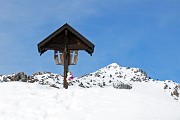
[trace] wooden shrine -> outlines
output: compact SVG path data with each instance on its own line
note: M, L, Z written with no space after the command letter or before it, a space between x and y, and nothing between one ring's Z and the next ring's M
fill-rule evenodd
M95 45L92 43L69 25L66 23L61 27L46 38L38 44L38 51L40 54L41 55L48 50L53 50L54 52L54 59L57 65L63 65L64 67L64 83L63 85L65 89L68 89L67 76L68 65L76 65L78 58L78 51L80 50L84 50L92 56L93 51L94 53L94 49Z

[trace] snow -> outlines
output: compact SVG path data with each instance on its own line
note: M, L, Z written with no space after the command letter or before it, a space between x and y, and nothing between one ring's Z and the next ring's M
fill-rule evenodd
M101 88L88 88L72 87L69 89L57 89L50 87L46 85L43 86L36 83L10 82L5 83L0 83L0 119L3 120L60 120L58 119L67 120L101 120L99 119L108 120L117 120L121 119L126 120L174 120L180 120L180 113L179 115L180 107L180 101L175 100L167 94L162 94L164 91L160 88L158 84L154 82L138 82L133 84L133 89L129 90L125 89Z
M24 74L15 74L6 76L4 75L0 75L0 120L70 120L121 120L119 119L128 120L180 120L180 101L179 96L172 94L175 90L180 94L180 84L176 83L171 80L159 81L150 79L144 71L138 68L122 67L115 63L113 63L105 67L100 69L95 72L76 78L69 83L69 89L62 89L63 77L60 75L47 72L40 72L36 73L29 77L23 73ZM20 81L14 81L13 78L15 78ZM115 87L119 84L122 87ZM30 81L35 81L32 83L27 83ZM51 87L54 85L56 87ZM28 82L21 82L26 81Z

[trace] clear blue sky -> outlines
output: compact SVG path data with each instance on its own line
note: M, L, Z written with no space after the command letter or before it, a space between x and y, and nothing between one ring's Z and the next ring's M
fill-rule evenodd
M118 63L120 66L131 67L137 67L142 69L148 73L152 78L161 80L170 79L180 83L180 5L180 0L0 0L0 55L1 53L0 62L0 74L9 74L23 71L28 74L40 71L50 71L50 72L63 74L63 67L55 65L53 58L53 51L48 51L40 57L37 48L37 44L58 28L62 26L66 22L95 44L95 51L92 57L84 51L80 52L79 60L76 66L71 66L70 68L74 75L78 76L95 71L105 66L114 62Z

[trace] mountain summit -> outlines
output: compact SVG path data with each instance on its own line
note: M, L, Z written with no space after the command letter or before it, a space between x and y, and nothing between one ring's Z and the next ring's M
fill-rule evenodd
M158 87L164 91L162 94L166 93L173 97L176 100L180 99L179 98L180 88L180 84L174 82L170 80L160 81L154 80L149 77L146 72L139 68L124 67L120 67L117 63L113 63L92 73L87 74L80 77L75 77L74 80L69 82L69 86L71 87L92 88L96 87L94 88L100 87L98 88L112 87L118 89L136 89L137 84L142 87L143 87L144 84L150 85L148 84L153 84ZM23 71L19 73L10 75L0 75L0 82L19 81L31 83L38 83L42 85L49 85L52 87L58 88L62 88L63 80L63 76L58 74L54 74L49 72L37 72L30 76L26 75Z

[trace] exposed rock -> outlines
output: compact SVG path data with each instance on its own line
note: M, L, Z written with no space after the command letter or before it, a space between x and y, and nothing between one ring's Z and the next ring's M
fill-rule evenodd
M27 79L26 78L22 78L18 81L25 82L27 82Z
M165 83L164 89L167 89L168 87L167 83L166 85Z
M23 72L19 72L19 73L8 76L3 78L3 81L6 82L8 81L9 78L9 81L18 81L27 82L28 78L28 76Z
M59 87L54 84L53 84L49 86L52 87L60 89L59 88Z
M175 90L170 94L173 96L179 97L179 94L177 89L173 89Z
M8 82L9 81L7 77L3 77L3 81L1 82Z
M51 74L51 72L37 72L35 73L31 76L42 75L47 74Z
M31 83L38 82L38 79L29 79L27 82Z
M132 86L128 84L125 84L121 82L115 82L117 83L113 83L113 87L117 89L132 89Z
M82 82L78 85L81 87L85 88L85 87Z

